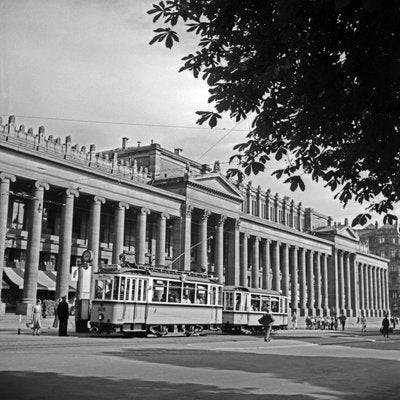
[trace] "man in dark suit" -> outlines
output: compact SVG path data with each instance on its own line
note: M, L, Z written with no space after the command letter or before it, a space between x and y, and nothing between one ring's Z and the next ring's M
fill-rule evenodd
M69 314L69 307L67 301L66 302L67 297L64 295L63 297L62 295L62 300L59 304L57 308L57 314L59 321L59 331L58 335L61 336L67 336L67 330Z

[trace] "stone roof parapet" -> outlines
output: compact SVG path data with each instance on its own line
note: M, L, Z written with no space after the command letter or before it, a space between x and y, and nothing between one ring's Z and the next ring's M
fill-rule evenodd
M24 124L17 128L14 116L10 116L7 124L3 124L1 117L0 120L0 141L6 141L11 145L47 155L66 160L73 164L84 165L91 169L100 170L104 172L109 173L120 179L134 180L139 182L146 183L151 179L146 168L137 168L136 162L118 161L116 152L111 159L108 155L95 152L95 145L90 145L89 150L84 146L80 147L78 144L72 145L71 137L67 136L63 144L61 138L54 138L53 135L45 136L45 128L40 126L36 135L31 127L26 132Z

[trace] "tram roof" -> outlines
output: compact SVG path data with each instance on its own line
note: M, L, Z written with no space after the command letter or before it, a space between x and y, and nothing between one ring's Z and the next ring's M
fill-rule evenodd
M177 279L186 281L197 282L202 282L209 283L220 284L217 278L211 277L206 274L190 271L182 271L158 267L142 266L125 263L125 265L113 264L106 264L99 267L99 273L106 273L129 274L145 275L157 278L171 279Z
M245 286L241 286L227 285L229 286L224 286L224 291L239 291L257 294L272 295L282 295L277 291L269 289L260 289L244 287Z

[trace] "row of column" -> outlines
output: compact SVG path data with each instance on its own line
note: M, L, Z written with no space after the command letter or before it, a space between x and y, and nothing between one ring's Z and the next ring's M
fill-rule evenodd
M331 259L330 274L328 275L328 255L310 250L258 237L251 237L251 247L249 247L249 235L240 233L240 220L234 221L234 226L227 243L228 254L224 257L224 227L226 220L225 215L219 215L215 230L215 268L214 275L227 284L248 286L248 270L249 250L251 255L251 287L258 288L273 289L291 297L292 310L299 309L301 315L312 314L321 315L331 309L353 315L359 310L371 316L388 307L387 270L382 268L355 262L354 256L347 252L337 250ZM50 187L47 183L35 181L29 208L28 241L22 303L32 303L36 298L44 193ZM79 195L77 190L67 189L64 194L60 231L56 298L68 293L74 201ZM176 219L176 229L180 231L174 243L174 255L182 258L180 269L191 270L190 250L193 246L191 239L191 228L193 207L184 204L181 219ZM94 272L98 270L101 206L107 200L95 195L91 203L88 242L88 248L94 252L92 267ZM10 183L16 180L15 176L0 173L0 273L3 269L9 197ZM112 262L116 264L123 249L125 214L130 205L120 202L115 206L114 225L114 237ZM136 233L136 262L144 265L146 254L146 228L149 209L143 208L138 210ZM204 210L201 216L199 226L198 264L204 271L208 270L207 238L208 232L207 226L211 211ZM166 224L169 214L161 213L158 218L156 248L156 265L165 267ZM224 260L228 261L224 272Z

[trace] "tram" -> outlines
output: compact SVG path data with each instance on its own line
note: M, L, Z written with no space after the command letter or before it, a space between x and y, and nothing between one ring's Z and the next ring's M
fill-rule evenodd
M137 266L126 262L121 265L117 264L110 264L102 265L94 275L95 283L95 292L92 301L90 320L92 331L100 333L119 332L127 336L137 334L153 334L160 336L174 332L189 335L200 332L204 329L211 329L220 327L222 323L222 284L205 274L186 271L181 271L144 266Z
M258 289L236 286L225 286L223 290L223 319L222 330L226 332L239 333L254 333L261 330L262 326L258 321L268 308L274 319L273 329L287 329L288 323L288 298L276 291L264 289Z

